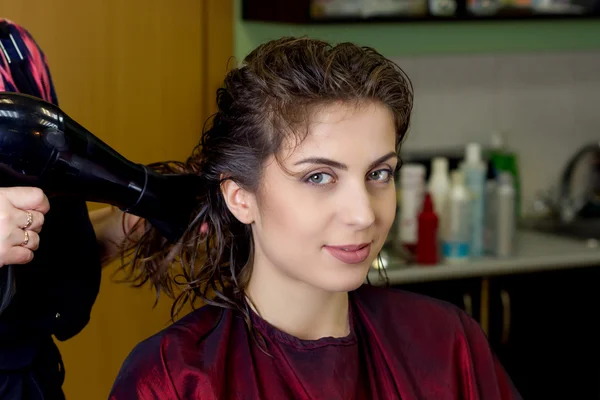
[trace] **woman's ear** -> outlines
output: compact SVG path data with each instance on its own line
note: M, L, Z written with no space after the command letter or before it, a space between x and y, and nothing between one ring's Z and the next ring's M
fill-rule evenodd
M221 191L228 208L233 215L241 222L244 224L250 224L254 222L253 213L253 195L240 187L237 183L230 179L228 179L221 183Z

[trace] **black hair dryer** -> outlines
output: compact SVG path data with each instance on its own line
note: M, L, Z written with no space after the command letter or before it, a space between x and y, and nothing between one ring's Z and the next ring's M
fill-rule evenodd
M169 241L174 242L181 238L189 224L196 204L196 196L202 185L199 176L188 174L160 174L142 165L136 164L125 158L69 117L58 107L35 97L16 93L0 92L0 186L30 186L39 187L49 196L64 196L113 205L126 212L145 218Z

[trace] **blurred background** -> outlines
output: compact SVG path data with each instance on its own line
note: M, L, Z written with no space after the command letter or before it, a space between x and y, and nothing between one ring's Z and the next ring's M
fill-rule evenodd
M401 152L407 167L398 177L398 218L380 260L369 275L373 284L380 284L379 274L385 271L392 285L454 303L476 318L490 339L493 348L526 399L566 398L573 399L600 399L600 330L596 321L600 304L597 283L600 277L600 178L600 111L600 0L174 0L170 1L142 0L87 2L68 0L0 0L0 16L22 25L32 33L47 56L62 109L129 159L145 163L169 159L184 159L198 141L204 121L214 109L214 94L228 69L264 41L288 35L307 35L335 42L348 41L373 47L398 63L414 82L415 105L410 132ZM105 399L121 364L133 346L169 324L170 301L164 298L153 309L154 293L147 288L134 289L114 281L115 265L105 268L101 290L89 325L75 338L59 344L67 370L65 389L68 399ZM433 198L433 209L428 209L425 197Z

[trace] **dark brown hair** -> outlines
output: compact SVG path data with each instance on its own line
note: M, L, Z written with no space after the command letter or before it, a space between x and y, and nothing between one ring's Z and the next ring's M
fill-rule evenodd
M133 257L124 267L129 273L128 277L138 285L150 282L157 291L176 298L173 308L174 316L186 302L200 299L202 303L237 309L243 313L248 324L250 320L243 294L251 276L253 247L251 227L240 223L228 210L220 189L223 179L231 179L243 188L255 193L259 187L264 162L269 156L277 155L286 136L293 135L301 139L307 133L298 128L307 123L316 107L339 101L358 105L368 102L378 102L386 106L394 116L397 135L396 146L398 151L409 126L413 97L411 83L401 68L371 48L344 43L333 46L323 41L307 38L281 38L261 45L248 55L241 66L230 71L226 76L223 87L217 91L218 111L208 123L199 144L185 163L161 163L152 166L161 172L185 172L201 175L205 190L198 198L198 207L186 235L176 244L169 244L152 226L146 226L144 235L128 247Z

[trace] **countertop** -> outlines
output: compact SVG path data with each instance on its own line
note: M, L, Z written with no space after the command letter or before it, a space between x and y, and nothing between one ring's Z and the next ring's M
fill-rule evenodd
M403 264L402 260L390 255L386 269L389 283L395 285L400 284L459 279L537 272L561 269L587 267L600 265L600 245L597 241L581 240L567 237L529 231L518 231L517 236L515 256L505 258L498 258L486 257L475 260L471 260L461 264L443 264L424 266ZM379 276L379 271L372 269L369 273L370 283L375 285L384 283Z

